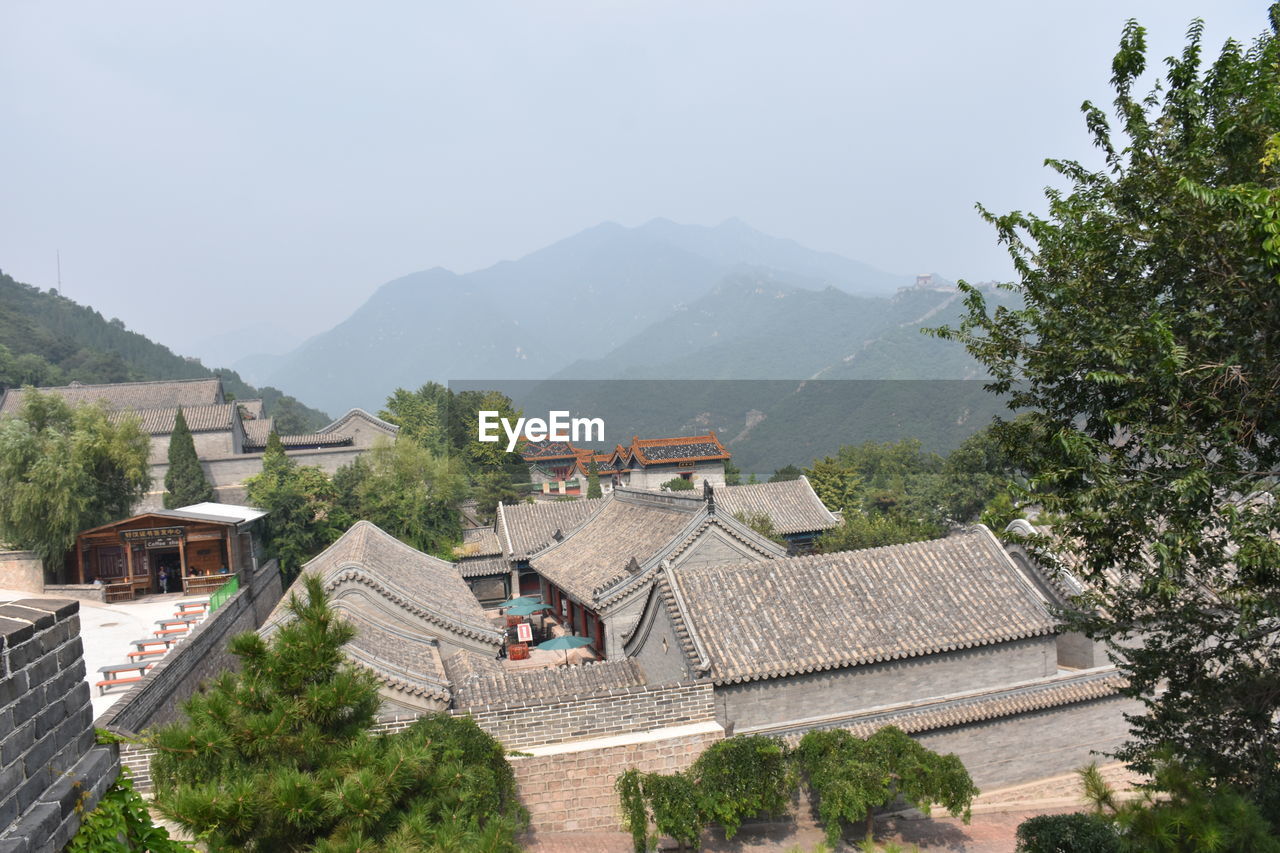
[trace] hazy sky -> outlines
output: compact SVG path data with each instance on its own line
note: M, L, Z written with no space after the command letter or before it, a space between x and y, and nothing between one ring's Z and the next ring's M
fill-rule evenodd
M1090 157L1078 107L1086 97L1109 103L1109 65L1125 18L1139 18L1158 57L1180 49L1188 21L1204 15L1211 54L1229 36L1248 41L1265 27L1266 3L1161 1L954 3L783 2L604 2L207 3L4 0L0 7L0 269L27 283L54 287L60 250L64 293L182 351L219 330L275 322L285 344L339 322L384 280L437 265L463 272L521 255L607 219L634 226L656 216L704 225L735 216L764 231L906 274L928 270L978 280L1008 276L1004 255L972 208L975 200L999 210L1040 207L1045 156Z

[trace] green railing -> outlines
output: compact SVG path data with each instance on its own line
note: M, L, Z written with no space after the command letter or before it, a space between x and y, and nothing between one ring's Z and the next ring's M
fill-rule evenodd
M239 576L235 575L210 595L208 612L212 613L218 609L222 604L239 590Z

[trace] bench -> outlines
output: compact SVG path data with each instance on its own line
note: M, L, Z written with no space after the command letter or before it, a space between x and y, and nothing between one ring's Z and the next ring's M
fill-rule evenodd
M198 601L181 601L176 604L178 608L177 613L203 612L208 609L208 600L200 600Z
M190 626L199 621L199 617L186 616L181 617L173 617L165 619L156 620L155 624L163 626L180 625Z
M167 649L177 638L144 638L131 641L131 644L139 649L143 649L149 646L163 644Z
M133 600L134 596L132 583L127 582L121 583L111 583L105 585L105 602L127 601Z
M104 695L108 687L140 681L145 677L146 670L153 665L149 662L137 663L110 665L99 668L99 672L109 677L99 681L95 684L100 690L100 695ZM119 677L118 673L137 670L137 676Z
M159 638L175 634L186 634L188 629L188 625L183 625L182 627L174 628L161 629L154 632L154 635Z
M168 646L164 648L132 651L126 654L132 660L155 656L162 656L168 653Z

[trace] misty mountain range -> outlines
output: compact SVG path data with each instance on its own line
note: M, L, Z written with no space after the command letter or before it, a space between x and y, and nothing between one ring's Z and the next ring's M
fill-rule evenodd
M658 219L636 228L604 223L518 259L462 275L438 268L411 274L385 284L348 319L281 356L251 356L233 365L252 380L278 386L312 405L336 412L355 405L376 411L396 387L415 388L427 381L644 378L648 379L975 378L980 369L959 346L920 335L919 327L956 320L960 305L954 291L911 288L916 276L890 274L850 259L764 234L733 218L715 227L689 226Z

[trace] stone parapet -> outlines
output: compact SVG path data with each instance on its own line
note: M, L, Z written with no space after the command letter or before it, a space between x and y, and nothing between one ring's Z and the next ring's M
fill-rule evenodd
M60 850L78 831L82 812L92 808L118 775L119 764L113 747L96 745L91 706L79 631L78 602L52 599L24 599L0 604L0 853Z

